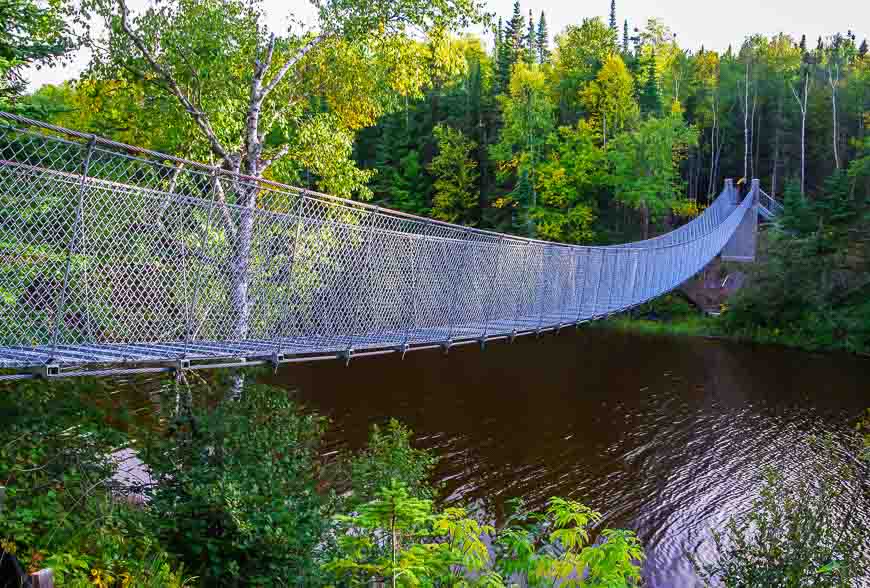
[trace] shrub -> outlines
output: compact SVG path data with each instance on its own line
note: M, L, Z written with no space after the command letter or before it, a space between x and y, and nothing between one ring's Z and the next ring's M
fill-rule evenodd
M411 445L412 431L394 418L384 427L373 425L369 438L367 447L349 460L349 483L352 489L351 506L374 500L380 489L388 487L394 482L400 482L412 497L435 499L435 490L430 483L432 473L437 463L437 459L431 451L414 449Z
M143 525L144 513L117 498L117 490L110 482L114 467L109 458L110 454L127 440L123 434L106 425L109 415L96 406L109 396L104 382L87 379L48 383L41 381L21 383L0 391L0 480L6 487L6 498L0 516L0 547L13 554L31 571L46 567L52 567L59 586L89 585L98 578L107 585L115 581L137 586L180 586L183 582L178 568ZM124 420L124 414L116 412L111 416Z
M193 409L187 422L151 445L146 458L157 481L149 508L158 532L170 552L178 556L207 583L224 586L243 585L312 584L311 575L317 571L318 550L329 516L328 494L318 493L318 456L324 424L319 417L303 413L288 399L286 390L249 383L237 401L222 401L215 409Z
M601 542L591 546L589 526L601 520L600 514L575 501L553 498L544 514L525 514L500 531L468 517L464 508L448 508L440 513L434 510L432 501L413 497L401 483L394 482L378 492L374 500L361 506L353 515L339 517L339 551L324 568L346 585L365 585L371 580L391 581L398 586L456 586L503 587L519 578L531 586L554 586L623 587L638 585L640 581L639 561L643 560L643 550L632 531L606 529L601 534ZM492 538L495 556L494 560L483 540L485 534Z
M847 587L866 579L870 569L870 532L854 512L863 500L862 496L843 496L844 489L857 477L860 466L845 462L843 456L835 453L828 441L825 459L797 481L785 480L783 474L775 470L768 470L759 498L754 501L747 516L730 519L724 532L714 532L713 539L719 555L712 563L702 563L690 555L697 572L708 585L723 585L728 587L773 586L786 588L815 587Z

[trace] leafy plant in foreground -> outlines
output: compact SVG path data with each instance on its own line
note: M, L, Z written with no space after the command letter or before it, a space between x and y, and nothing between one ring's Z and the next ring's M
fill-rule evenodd
M601 514L576 501L553 497L544 514L525 512L520 506L510 518L506 527L499 532L494 543L496 554L495 566L503 578L521 577L529 586L540 587L557 585L568 587L624 587L641 585L640 564L644 558L643 548L633 531L618 529L604 529L597 542L590 544L590 527L601 521Z
M352 586L368 584L373 578L391 582L393 586L485 586L490 587L511 585L518 577L530 586L623 587L640 585L639 564L644 558L642 547L632 531L604 529L598 544L590 544L590 526L602 519L600 514L575 501L553 497L545 514L530 514L513 518L511 524L500 531L470 518L463 508L448 508L438 514L430 501L413 497L402 484L394 482L389 486L381 489L374 500L360 507L356 513L339 517L339 552L325 567L339 581ZM486 546L484 536L492 538L493 555Z

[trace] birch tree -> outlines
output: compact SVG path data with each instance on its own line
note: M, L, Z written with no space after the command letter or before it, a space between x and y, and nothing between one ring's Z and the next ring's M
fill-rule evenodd
M308 30L297 25L281 35L271 29L261 4L239 0L174 0L159 3L138 14L132 13L125 0L86 0L82 10L102 18L108 34L87 39L94 54L90 75L112 78L129 77L146 82L154 91L173 97L176 110L189 120L203 152L225 171L258 179L287 163L285 158L307 160L321 179L323 188L339 195L366 197L369 174L357 169L350 158L354 130L374 123L379 115L398 105L397 97L420 95L430 75L436 75L441 57L451 55L441 47L426 49L410 35L450 44L444 31L460 29L481 17L477 0L311 0L318 13L317 27ZM243 211L234 218L224 214L226 232L231 241L233 263L227 269L235 318L233 338L246 339L249 327L249 265L255 207L260 193L257 181L247 182L229 176L230 191L219 178L214 184L220 204L235 204Z
M801 69L803 86L801 93L792 85L792 92L801 112L801 130L800 149L801 153L800 162L800 185L801 195L805 197L806 181L806 135L807 105L810 88L810 77L808 68L802 65Z

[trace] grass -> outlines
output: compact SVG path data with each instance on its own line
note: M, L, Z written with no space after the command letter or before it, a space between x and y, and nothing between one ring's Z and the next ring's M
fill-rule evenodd
M640 307L630 313L591 323L591 327L643 334L718 338L738 342L750 342L762 344L780 345L810 351L839 351L865 356L870 355L865 335L861 332L837 334L830 329L819 325L809 317L807 321L795 324L789 329L770 328L757 325L737 330L726 330L723 318L704 314L676 293L667 295ZM831 313L830 317L852 324L870 324L870 300L847 306Z

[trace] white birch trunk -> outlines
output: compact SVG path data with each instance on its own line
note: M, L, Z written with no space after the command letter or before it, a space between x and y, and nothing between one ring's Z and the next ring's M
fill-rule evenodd
M835 166L838 171L841 167L838 149L838 119L837 96L837 92L839 81L839 68L836 64L832 67L829 67L828 73L829 75L829 81L832 91L832 105L833 127L832 133L833 153ZM836 70L836 76L833 74Z
M798 96L797 91L792 87L792 91L801 111L802 116L801 125L801 195L805 197L806 177L806 130L807 102L809 86L809 72L805 72L804 89L802 98Z
M747 61L745 72L744 110L744 169L743 178L748 179L749 170L750 148L749 112L749 64Z

